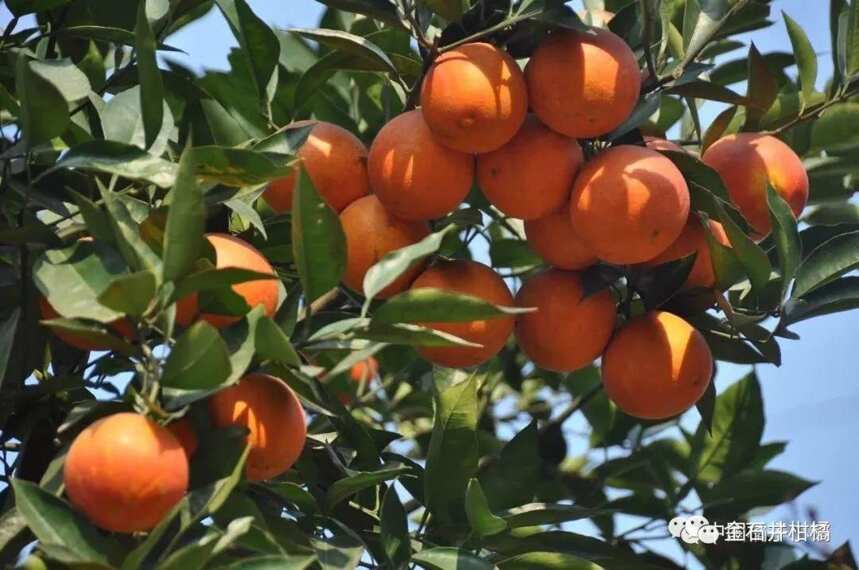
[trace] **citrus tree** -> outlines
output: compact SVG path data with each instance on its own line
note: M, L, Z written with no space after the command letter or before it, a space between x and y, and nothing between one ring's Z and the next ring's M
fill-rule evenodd
M797 322L859 306L859 219L852 203L859 76L859 1L814 2L831 15L833 75L819 91L817 56L801 26L763 0L592 0L579 14L560 0L329 0L318 29L271 29L245 0L5 0L13 17L0 36L0 288L0 419L3 461L0 548L4 565L32 568L552 568L681 568L695 559L705 568L854 568L849 546L805 552L786 543L726 540L722 527L798 497L812 482L767 466L786 444L762 441L764 421L760 384L753 370L717 395L711 380L720 362L776 366ZM194 72L172 59L171 35L216 9L236 36L227 71ZM733 36L772 25L785 26L793 53L763 54ZM670 522L679 514L717 531L692 535ZM585 417L589 433L571 433L563 427L577 413ZM673 560L653 542L668 537L685 556Z

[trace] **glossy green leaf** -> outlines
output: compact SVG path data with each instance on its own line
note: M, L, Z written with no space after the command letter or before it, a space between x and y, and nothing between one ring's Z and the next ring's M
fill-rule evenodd
M299 366L301 361L289 338L281 328L270 317L261 317L256 326L255 339L256 347L256 351L259 358L278 361L291 366Z
M46 174L61 169L80 169L116 175L136 180L143 180L167 189L174 184L177 166L172 162L150 155L136 146L105 140L95 140L71 148Z
M479 476L482 489L487 497L490 508L495 511L528 503L533 500L536 488L542 476L542 462L539 452L539 441L537 425L533 422L520 431L504 446L495 460L489 463Z
M544 570L604 570L602 566L588 560L573 555L554 552L529 552L508 558L499 562L497 567L503 570L532 570L538 568Z
M186 149L181 158L175 182L170 194L170 201L164 237L163 268L163 280L168 281L176 281L192 271L195 261L203 255L205 244L204 238L206 210L204 205L202 191L195 178L194 154Z
M16 307L0 318L0 386L2 386L2 381L5 377L14 343L21 312L20 308Z
M232 371L227 348L217 329L205 321L199 321L193 325L178 339L165 363L161 384L166 388L182 390L205 390L215 388L226 381Z
M803 221L811 225L821 225L832 226L840 224L859 224L859 205L850 203L836 203L832 204L824 204L819 206L803 217Z
M345 52L366 60L370 63L379 65L381 70L396 73L397 68L386 53L378 46L371 41L364 37L337 30L323 29L290 28L288 31L340 51Z
M252 11L246 0L216 0L217 5L226 19L241 48L241 55L245 58L250 69L254 86L260 101L268 102L269 98L269 84L276 75L276 68L280 53L280 44L272 29Z
M859 7L853 2L851 2L847 12L845 60L845 73L848 79L854 77L859 71Z
M784 308L782 319L782 324L787 325L823 315L850 310L859 307L859 277L846 276L826 284L805 295L801 298L794 298Z
M506 307L495 306L477 297L429 288L422 288L403 292L389 299L374 312L373 323L461 322L508 317L533 311L526 308Z
M159 279L162 274L162 261L142 237L139 230L138 224L132 216L125 202L111 190L99 185L102 200L109 215L108 220L113 230L115 241L120 252L131 269L138 270L147 270L153 273Z
M466 515L472 530L478 537L487 536L499 533L503 531L507 528L507 524L505 520L493 514L489 507L490 506L477 478L472 478L468 483L466 490L466 501L465 503Z
M157 45L155 36L146 13L147 1L140 1L138 5L136 25L135 29L137 65L140 84L140 106L142 113L146 149L151 147L157 139L161 129L164 113L164 87L156 56Z
M402 27L403 25L398 16L397 11L394 5L386 0L319 0L319 2L328 6L342 10L353 12L366 15L392 25Z
M155 275L149 271L140 271L118 277L111 282L106 289L99 294L98 301L103 305L115 311L137 317L145 315L156 292L157 281Z
M704 80L697 80L678 84L667 89L665 92L685 97L689 97L738 105L744 105L748 103L747 99L724 86Z
M813 152L828 151L826 152L854 150L859 144L859 135L857 131L859 127L859 102L846 102L834 105L825 111L822 116L811 125L811 148Z
M852 232L837 236L819 246L811 252L797 270L795 286L791 296L795 298L801 297L851 271L859 266L859 232Z
M409 561L411 554L411 549L407 515L394 486L390 485L384 494L380 514L380 536L384 551L391 565L396 568L402 567Z
M420 3L450 22L458 22L462 17L464 13L468 8L470 3L469 0L419 0Z
M793 49L799 72L799 79L803 100L806 104L811 98L816 88L817 72L817 56L806 34L800 25L787 14L783 10L782 14Z
M346 247L345 236L338 216L326 203L317 191L310 178L304 171L300 169L293 198L292 218L292 237L294 257L304 291L306 302L310 303L337 286L345 270L346 262Z
M610 514L611 511L581 507L573 505L538 503L530 503L498 513L510 528L527 527L545 525L557 525L567 522L591 518L605 514Z
M410 467L399 465L382 466L379 470L354 473L333 483L326 493L326 503L329 509L334 507L341 502L351 496L365 489L376 487L381 483L395 478L410 471Z
M773 470L747 470L722 481L714 487L701 491L702 501L714 505L711 512L716 516L725 517L729 520L735 519L753 509L775 506L792 500L817 483L809 481L786 472Z
M467 550L451 547L434 547L418 552L412 556L412 561L422 568L429 570L493 570L493 564L473 554Z
M28 147L33 147L63 133L69 122L69 114L67 102L58 88L38 71L37 62L32 62L22 50L17 60L15 82L16 92L21 102L19 119L20 118L22 133Z
M434 381L435 414L427 458L424 495L427 507L440 522L464 519L465 492L468 481L476 473L479 456L476 431L478 418L477 377L466 373L449 369L435 369Z
M272 280L278 278L274 275L238 268L217 268L208 266L187 275L178 282L174 295L174 300L181 299L192 293L222 289L241 283L260 280Z
M767 185L767 199L772 225L772 235L777 249L782 278L782 299L785 296L802 259L802 250L796 220L790 207L772 187Z
M206 181L217 182L230 186L240 187L261 184L286 176L292 172L292 165L288 160L281 156L268 155L248 149L223 147L219 146L202 146L194 148L190 151L193 155L197 175Z
M749 50L748 59L748 89L747 93L748 105L746 109L746 121L745 128L750 131L756 128L760 120L776 99L778 94L778 85L766 61L752 42Z

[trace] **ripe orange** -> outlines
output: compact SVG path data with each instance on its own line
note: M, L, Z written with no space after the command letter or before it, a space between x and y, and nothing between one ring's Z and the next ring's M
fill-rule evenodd
M188 486L188 460L182 447L170 431L142 415L131 413L118 413L96 421L81 432L71 444L64 466L64 484L71 503L96 525L108 531L127 533L152 529L183 498Z
M576 175L583 162L583 156L581 148L576 140L554 132L543 125L534 115L530 115L512 140L497 150L477 157L477 181L487 199L507 216L529 220L543 217L558 209L567 202Z
M690 273L684 285L684 289L705 288L712 288L716 281L709 244L706 233L708 230L720 244L730 247L730 243L723 227L720 223L708 219L707 230L696 215L690 215L689 219L681 234L674 243L656 257L646 263L647 266L653 266L681 259L697 252L696 258Z
M572 270L581 270L597 263L598 259L594 254L582 241L575 232L570 220L569 207L565 206L556 211L539 219L526 221L524 225L527 242L533 251L542 257L547 263L561 269Z
M180 444L185 452L189 460L190 460L198 448L199 444L198 438L192 422L189 417L185 416L167 425L167 429L171 432Z
M522 307L537 307L537 312L521 314L517 317L515 331L518 343L523 352L540 368L561 372L574 371L590 363L602 353L610 339L616 319L616 305L611 293L607 288L585 298L580 276L576 273L550 269L527 280L517 294L516 305Z
M790 206L795 216L799 216L808 201L809 183L807 173L798 155L786 144L773 136L755 133L739 133L726 136L712 144L704 153L702 160L718 172L726 186L732 201L760 237L764 237L771 232L771 223L766 197L767 185L771 186Z
M213 424L218 427L237 425L245 427L249 430L248 441L250 449L245 468L247 478L252 481L271 479L287 471L299 457L304 447L307 432L305 413L297 396L283 381L270 375L253 373L246 376L237 384L216 393L209 401L209 409Z
M526 84L522 73L515 60L504 51L488 43L469 43L441 54L433 63L422 82L421 103L424 119L438 141L449 148L466 153L483 153L497 149L509 141L521 126L528 108Z
M643 419L665 419L684 412L701 398L709 385L713 371L713 358L704 337L686 321L668 312L654 311L633 319L615 335L604 354L602 364L603 383L608 397L625 413Z
M586 245L601 259L615 264L633 264L650 260L666 249L680 234L688 219L690 204L688 188L681 172L668 158L653 150L638 146L622 145L603 152L587 163L576 180L571 198L570 211L573 228Z
M177 324L184 327L188 327L195 321L198 314L198 296L195 292L175 302L176 304L176 309L175 320Z
M226 234L207 234L207 238L215 251L217 268L240 268L276 276L275 271L266 259L258 250L248 243L236 237ZM231 286L234 292L244 298L251 309L257 306L263 306L265 316L273 316L278 306L279 294L277 279L267 279L244 282ZM240 317L205 313L199 317L218 328L224 328L238 321Z
M494 356L503 348L513 329L514 321L510 316L501 318L463 322L422 323L427 327L454 335L467 341L481 345L481 347L421 347L418 352L426 359L436 364L449 367L464 367L476 365L486 361ZM412 285L411 289L432 288L478 297L497 306L512 306L513 298L503 279L490 268L478 262L467 260L444 260L436 263L419 276Z
M556 131L575 138L591 138L611 132L628 118L638 100L641 84L640 70L634 54L624 40L607 30L594 28L588 33L566 30L553 33L536 48L525 70L531 108L543 122Z
M346 237L347 253L347 264L343 280L344 284L356 292L363 293L363 280L368 269L390 252L417 243L430 233L430 227L424 222L403 220L392 215L383 206L377 197L370 195L357 200L343 211L339 217ZM378 297L385 298L405 290L422 270L425 264L418 264L405 272L396 280L379 293Z
M337 125L322 121L299 121L292 125L297 127L313 125L308 137L297 153L302 166L318 192L329 205L338 212L355 200L370 193L366 166L367 156L367 149L363 142L347 130ZM297 166L291 174L283 178L272 181L263 196L266 202L278 213L291 211L294 190L297 179Z
M350 370L350 377L352 381L357 383L366 382L378 376L379 372L379 362L372 356L353 365Z
M474 158L470 155L453 150L437 142L425 122L419 109L398 115L381 129L372 144L369 152L368 167L371 188L385 207L396 216L408 220L427 220L440 217L456 209L470 191L474 177Z
M643 136L647 148L659 151L687 152L684 148L666 139L652 136Z

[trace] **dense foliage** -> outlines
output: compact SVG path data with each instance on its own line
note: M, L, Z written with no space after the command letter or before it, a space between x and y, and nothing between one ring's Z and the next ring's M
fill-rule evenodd
M432 223L428 237L381 260L366 274L360 294L339 284L347 261L341 222L305 174L299 174L291 213L277 214L260 198L268 183L290 174L311 127L294 121L311 118L340 125L368 144L388 121L418 103L422 77L438 55L471 41L488 41L525 60L547 34L605 23L553 0L318 0L328 6L318 29L274 30L254 14L251 0L5 0L13 16L0 39L0 421L3 460L0 557L7 566L128 568L406 568L679 568L685 566L651 550L675 515L697 513L724 524L794 499L814 483L767 467L787 443L762 441L764 418L760 384L753 370L719 394L711 387L685 420L644 421L625 414L604 394L597 364L564 375L536 368L511 339L495 359L465 371L431 366L414 347L462 345L463 340L417 323L510 317L517 310L442 291L378 298L410 265L426 258L486 258L513 290L546 265L525 242L521 221L506 217L474 187L462 208ZM858 170L859 0L813 3L831 12L834 76L818 91L817 57L801 26L763 0L592 0L586 7L615 12L608 26L631 46L644 72L640 99L626 122L606 136L580 141L588 157L614 144L643 144L643 136L673 134L691 153L664 151L687 181L694 210L722 223L733 247L709 241L718 286L703 293L683 289L693 257L647 268L599 263L582 274L589 293L608 289L619 301L620 321L659 307L683 316L703 334L716 361L777 366L798 322L859 305L859 217L850 199ZM188 493L151 532L124 534L101 531L64 498L63 467L72 440L98 418L133 409L164 425L188 417L199 444L191 460ZM300 458L285 475L260 481L244 478L245 430L212 426L207 400L254 370L281 378L298 395L307 413L308 437ZM782 198L768 191L772 235L756 242L717 173L696 156L720 137L739 131L770 132L785 141L802 158L810 179L810 206L798 222ZM784 544L754 542L677 544L707 568L854 568L849 546L809 553ZM219 10L236 36L228 71L196 73L171 59L170 36L212 10ZM266 278L257 270L218 267L204 233L230 233L255 246L275 268L280 304L273 316L250 306L230 286ZM786 25L793 50L762 55L733 36L772 25ZM183 322L179 301L196 294L201 312L232 316L229 326ZM573 414L584 413L591 432L571 434L563 426ZM706 103L723 109L710 126L700 124L699 107ZM573 532L568 522L592 522L593 536ZM583 455L568 455L570 438L587 441ZM103 349L91 352L68 345L61 336ZM43 297L57 314L45 316Z

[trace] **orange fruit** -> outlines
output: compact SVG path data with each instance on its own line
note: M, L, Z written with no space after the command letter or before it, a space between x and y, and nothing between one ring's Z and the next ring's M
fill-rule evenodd
M706 233L708 230L720 244L729 247L731 246L723 226L719 223L708 219L707 230L696 215L691 215L681 234L667 249L645 264L649 266L654 266L685 258L697 252L696 258L690 273L684 285L684 289L705 288L711 288L715 285L716 279L709 244Z
M795 216L799 216L807 203L809 191L809 180L801 159L787 144L770 135L755 133L739 133L726 136L712 144L704 153L702 160L719 173L733 202L761 239L771 232L771 222L766 197L767 185L771 186L789 205Z
M481 155L477 159L477 181L487 199L507 216L528 220L544 217L558 209L567 202L574 179L583 162L583 156L581 148L576 140L554 132L543 125L533 115L529 115L513 139L497 150Z
M526 84L522 73L515 60L504 51L488 43L468 43L443 53L436 58L423 80L421 94L421 106L424 119L435 137L441 144L463 153L483 153L497 149L509 141L521 126L528 108Z
M403 220L392 215L382 204L377 197L372 195L357 200L343 211L339 217L346 237L347 255L347 263L343 279L344 285L357 292L363 294L363 282L366 271L390 252L416 243L430 234L430 227L424 222ZM405 290L422 270L425 264L419 263L409 269L379 293L378 297L385 298Z
M276 277L275 271L266 259L258 250L248 243L236 237L226 234L213 233L205 236L214 249L217 268L239 268L272 275ZM265 316L272 316L276 311L279 299L278 279L266 279L243 282L232 286L233 291L244 299L251 309L257 306L263 306ZM241 317L206 313L199 316L217 328L224 328L238 321Z
M51 329L51 332L58 338L66 344L83 351L105 351L110 350L110 347L98 342L87 339L70 332L57 329ZM106 325L117 334L128 340L133 340L135 336L134 328L127 318L121 318ZM41 316L43 320L50 320L57 319L62 317L49 302L46 298L40 296L39 303Z
M167 425L167 429L171 432L180 444L185 452L189 460L190 460L198 448L199 444L198 438L192 422L189 417L185 416Z
M528 245L549 264L562 269L571 270L582 270L595 264L599 261L594 254L582 241L575 232L570 219L569 209L566 205L560 209L540 219L525 221L524 227Z
M323 199L338 213L355 200L369 193L369 186L366 161L368 152L364 143L349 131L337 125L322 121L299 121L291 125L297 127L313 125L305 142L296 153L302 167ZM262 197L276 213L291 212L294 189L297 179L297 166L290 175L271 182Z
M255 481L271 479L287 471L298 459L304 447L307 431L305 413L297 396L282 380L269 375L257 373L247 375L234 385L216 393L209 399L209 409L213 424L217 427L239 425L250 430L247 438L250 448L245 469L248 480Z
M616 319L616 307L611 292L605 289L586 297L580 276L576 273L550 269L527 280L516 296L516 305L522 307L537 307L537 312L521 314L516 319L515 332L518 344L524 353L540 368L561 372L568 372L580 369L590 363L602 353L610 339Z
M382 128L371 145L368 161L368 169L371 188L385 207L396 216L408 220L427 220L440 217L456 209L470 191L474 177L474 160L472 156L446 147L437 142L424 120L420 110L412 110L397 116Z
M525 69L531 108L544 123L557 132L576 138L592 138L611 132L627 119L638 101L641 79L638 64L634 54L624 40L607 30L594 28L589 33L567 30L554 32L537 47Z
M652 136L643 136L646 146L646 147L657 151L662 151L687 152L684 148L666 139Z
M350 377L352 381L357 383L366 382L378 376L379 372L379 365L378 360L371 356L353 365L350 370Z
M430 362L447 367L465 367L480 364L495 356L504 346L513 329L514 321L510 316L492 319L461 322L423 323L424 326L450 334L481 346L477 347L421 347L418 352ZM483 264L469 260L444 260L436 263L419 276L412 285L411 289L433 288L477 297L497 306L512 306L513 298L505 282L495 271Z
M670 159L653 150L638 146L620 145L603 152L587 163L576 180L571 199L570 212L573 229L586 244L600 259L617 264L633 264L650 260L666 249L680 234L689 216L690 196L683 175Z
M66 492L72 504L92 522L104 530L126 533L150 530L182 499L187 489L189 473L187 457L181 445L169 430L141 415L133 413L119 413L101 419L88 426L74 440L67 455L64 467L64 480Z
M617 333L609 344L602 361L603 384L607 395L625 413L643 419L659 420L676 416L691 407L705 394L713 373L713 359L705 338L686 321L671 313L660 311L653 311L633 319Z

